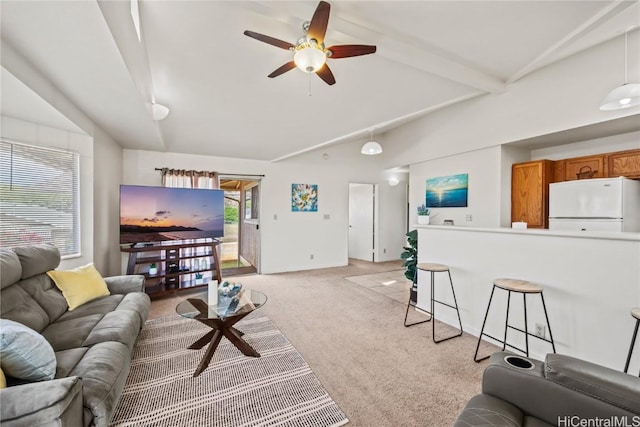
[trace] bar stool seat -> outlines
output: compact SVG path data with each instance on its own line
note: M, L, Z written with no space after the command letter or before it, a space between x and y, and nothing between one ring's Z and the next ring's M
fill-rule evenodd
M417 263L414 278L414 286L417 285L418 275L418 270L430 272L430 279L431 292L430 296L431 304L431 311L427 313L431 316L429 319L418 322L407 324L407 319L409 308L411 305L411 295L408 304L404 323L405 327L411 326L431 321L434 317L435 302L456 310L460 328L459 329L459 333L442 339L436 340L435 333L435 320L432 324L432 340L436 344L462 335L463 331L458 307L453 286L450 269L447 265L435 263ZM435 292L435 273L439 273L441 272L447 272L448 274L454 302L454 305L435 299L434 290Z
M474 357L474 361L479 362L488 358L488 356L478 359L478 352L483 335L503 344L503 351L508 347L523 352L529 357L529 336L551 343L554 354L555 352L555 346L546 309L543 293L543 288L539 285L525 280L506 278L493 279L493 286L482 326L479 336ZM484 332L484 330L491 305L493 296L496 288L508 291L504 335L503 339L496 338ZM542 305L550 339L543 338L529 332L527 320L527 310L526 295L539 294L541 299ZM523 294L524 324L524 330L513 326L509 324L509 320L510 300L512 292ZM507 343L507 333L510 328L525 334L525 349L519 348Z
M543 289L542 287L536 284L523 280L503 278L493 280L494 285L502 289L515 292L526 293L542 293Z
M625 373L628 373L630 362L638 332L640 324L640 306L635 308L631 309L631 316L636 319L636 322L633 335L632 336L631 342L626 362L624 370ZM640 371L639 376L640 378Z
M417 263L417 268L424 271L443 272L449 271L449 267L447 265L434 263L419 263L418 265Z

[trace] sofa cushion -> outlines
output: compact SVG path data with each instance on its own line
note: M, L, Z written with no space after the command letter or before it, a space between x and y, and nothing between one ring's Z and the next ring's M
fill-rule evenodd
M126 379L130 369L130 360L131 356L128 348L123 344L116 342L103 342L90 348L69 375L83 377L83 390L84 406L90 409L93 416L93 425L106 426L111 418L116 403L123 390Z
M22 324L6 319L0 319L0 362L3 370L9 375L16 378L33 381L49 380L54 378L56 367L56 358L52 347L42 335Z
M87 302L101 297L110 295L109 290L104 280L92 263L72 270L64 271L56 270L48 271L47 274L55 283L62 293L67 302L69 311L71 311Z
M99 298L86 303L72 311L68 311L58 318L57 321L63 321L87 316L97 314L105 314L114 310L119 306L123 299L124 295L110 295L108 296Z
M61 378L68 377L70 373L77 365L84 356L89 349L88 347L78 347L80 348L75 348L56 352L55 355L57 363L56 370L55 378Z
M42 334L52 346L55 351L60 351L83 346L83 343L93 329L103 317L103 314L96 314L88 316L53 323L42 331Z
M149 296L145 293L138 292L136 293L132 293L126 294L119 305L118 304L117 310L129 310L135 312L139 316L141 328L147 318L150 306L150 300Z
M83 342L82 346L90 347L102 342L112 341L121 343L132 349L134 345L141 327L138 315L134 312L129 310L118 310L108 313L97 323Z
M0 249L0 290L11 285L20 280L22 273L22 268L18 256L11 249Z
M0 317L16 321L29 327L37 332L41 332L50 322L50 318L41 306L19 285L14 285L3 289L0 300Z
M20 287L26 291L38 304L47 314L50 323L57 319L69 309L66 301L61 292L55 286L50 278L45 274L40 274L35 276L22 280L15 285Z
M19 258L22 268L22 273L21 278L24 279L38 275L57 268L60 262L60 252L56 247L50 244L41 244L37 245L34 245L22 247L15 247L13 250Z

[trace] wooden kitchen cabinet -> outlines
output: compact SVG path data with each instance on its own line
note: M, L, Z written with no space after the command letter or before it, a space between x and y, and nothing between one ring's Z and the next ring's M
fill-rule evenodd
M598 171L590 178L601 178L606 177L605 168L605 154L595 155L572 158L564 160L564 171L565 175L564 180L569 181L578 179L577 174L582 171Z
M529 162L513 164L512 169L511 216L512 222L527 222L529 228L548 228L548 197L549 183L553 182L554 168L554 162L549 160L538 160Z
M605 156L607 172L607 177L617 177L621 176L634 179L640 179L640 149L636 150L632 150L610 153Z

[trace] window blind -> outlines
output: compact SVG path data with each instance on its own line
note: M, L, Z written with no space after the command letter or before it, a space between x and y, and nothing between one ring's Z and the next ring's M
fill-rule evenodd
M59 249L63 257L80 253L79 177L79 157L78 153L47 148L2 140L0 144L0 247L11 247L42 243L51 243Z

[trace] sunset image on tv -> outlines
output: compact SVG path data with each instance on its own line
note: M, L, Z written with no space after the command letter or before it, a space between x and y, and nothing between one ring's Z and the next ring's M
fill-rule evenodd
M220 190L196 189L121 185L120 190L120 243L133 243L222 237L224 228L224 192Z

